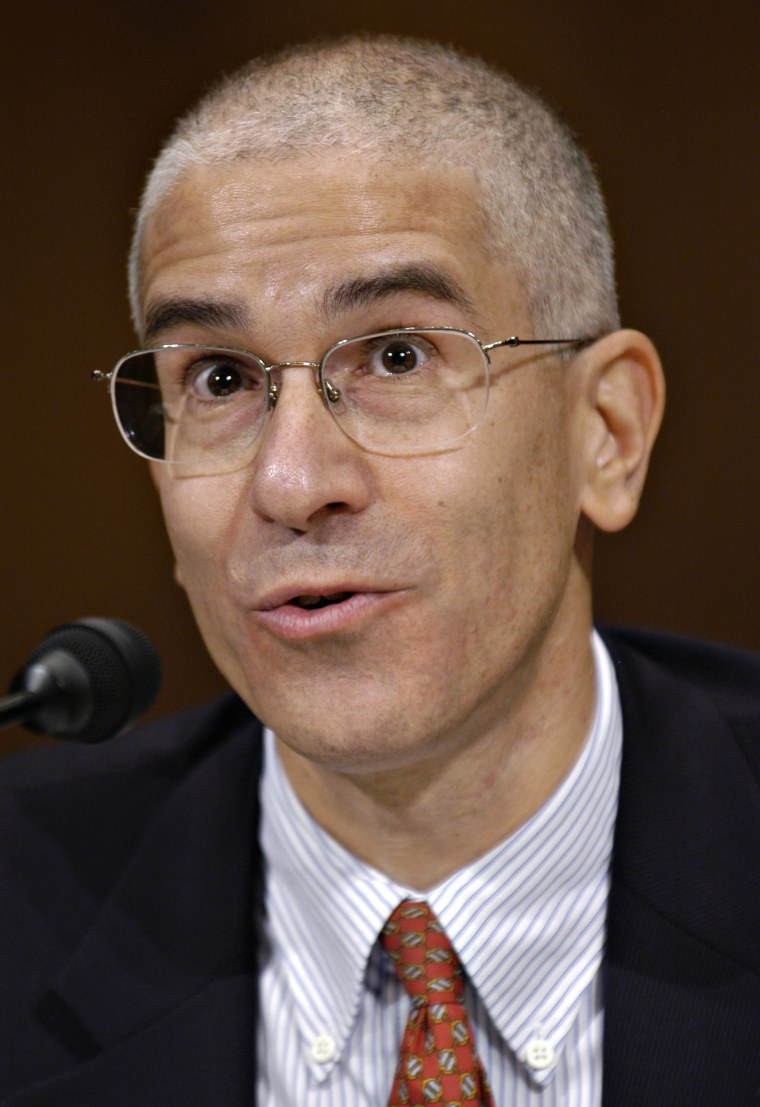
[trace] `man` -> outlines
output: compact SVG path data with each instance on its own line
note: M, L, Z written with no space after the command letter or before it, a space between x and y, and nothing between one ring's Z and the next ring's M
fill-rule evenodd
M590 587L592 530L620 530L635 514L663 407L662 369L650 341L618 324L609 236L599 191L585 155L542 102L483 65L433 45L361 38L283 53L227 80L182 121L152 170L138 217L131 263L132 303L142 350L121 361L110 378L118 421L129 444L150 459L183 585L212 656L239 696L138 732L99 750L45 751L6 770L10 974L3 1104L244 1104L329 1107L434 1102L552 1105L751 1104L760 1092L757 908L759 661L737 652L634 632L592 632ZM423 993L401 979L424 976L429 962L454 974Z

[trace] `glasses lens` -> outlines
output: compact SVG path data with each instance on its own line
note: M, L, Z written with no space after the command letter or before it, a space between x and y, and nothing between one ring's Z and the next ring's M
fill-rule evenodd
M268 395L266 375L261 364L254 357L233 350L187 345L171 345L130 354L118 364L113 379L113 401L117 420L127 441L139 453L149 458L199 466L205 472L214 471L221 465L244 454L258 435L267 409Z
M332 414L346 434L365 448L391 454L418 453L451 445L476 428L485 410L488 392L488 361L478 342L465 332L442 330L399 331L369 335L339 343L324 358L321 371L322 388Z

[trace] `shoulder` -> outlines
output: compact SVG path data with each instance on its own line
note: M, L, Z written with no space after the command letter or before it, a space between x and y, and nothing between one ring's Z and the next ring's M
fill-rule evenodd
M663 683L676 683L693 689L708 697L725 713L736 718L758 719L760 715L760 654L725 644L657 631L615 626L599 626L599 631L609 651L619 675L643 688L650 681L655 688Z
M714 801L723 801L751 811L750 821L755 825L760 817L760 655L734 646L681 637L672 633L617 628L599 628L613 662L623 710L624 755L624 782L648 780L641 794L663 793L664 806L672 807L680 786L693 786L701 796L696 804L693 796L685 807L706 810Z
M0 788L23 788L25 784L35 783L41 787L47 784L104 782L157 772L171 777L173 773L180 773L240 730L259 726L250 712L235 694L229 694L197 707L136 726L104 742L90 745L63 740L0 758Z
M733 647L666 634L616 628L599 628L615 666L623 718L623 751L607 920L605 1026L605 1075L614 1102L658 1102L657 1085L665 1073L673 1096L688 1086L697 1102L737 1102L757 1087L757 1065L753 1051L757 1039L760 960L757 925L760 895L760 656ZM637 1065L642 1056L652 1060L648 1068ZM720 1099L719 1087L731 1089Z
M213 951L227 939L236 934L246 904L250 923L249 885L253 888L261 727L239 699L230 695L203 707L149 723L94 747L61 742L0 760L0 940L0 1017L30 1011L63 967L70 964L76 979L76 964L69 959L81 948L88 973L107 972L112 952L116 963L124 950L150 951L149 964L162 940L182 951L172 972L199 943ZM133 979L130 1003L141 992ZM92 951L109 950L101 963Z
M723 743L728 732L738 741L760 780L760 655L734 646L657 631L623 627L599 626L598 630L613 661L623 709L625 727L630 721L641 734L681 734L681 741L693 744L719 736Z
M226 763L246 760L257 773L260 725L237 696L229 694L203 706L144 724L96 746L61 742L0 758L0 833L13 864L24 864L32 858L46 859L76 856L91 869L87 876L95 885L109 880L165 804L182 789L189 778L219 773Z

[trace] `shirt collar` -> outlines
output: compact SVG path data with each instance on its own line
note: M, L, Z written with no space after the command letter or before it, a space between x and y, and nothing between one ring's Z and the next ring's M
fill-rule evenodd
M453 874L425 895L447 932L494 1026L519 1058L530 1039L537 1035L551 1042L558 1058L585 992L601 963L622 741L621 713L612 663L597 634L592 639L596 677L596 714L581 754L560 787L527 823L479 859ZM329 1032L336 1044L336 1060L340 1057L356 1020L370 956L384 922L400 900L415 894L358 859L318 826L293 792L278 759L273 735L266 730L261 843L268 866L268 905L271 937L283 958L303 1040L310 1043L320 1033ZM323 1079L330 1067L314 1066L315 1079ZM553 1065L540 1074L539 1081L551 1080Z
M310 1043L318 1034L329 1033L336 1045L336 1061L343 1051L357 1015L369 956L385 921L405 892L380 872L362 862L331 837L309 815L290 786L277 755L273 733L265 729L265 763L262 796L262 847L268 870L267 889L270 938L283 958L303 1040ZM315 1079L323 1079L331 1066L314 1066Z
M604 949L604 934L622 749L622 717L612 661L596 633L593 642L597 694L594 719L583 750L563 783L533 817L495 848L429 892L427 898L449 936L476 991L495 1026L517 1057L522 1058L529 1041L536 1036L552 1043L556 1063L532 1077L542 1083L550 1079L584 996L599 971Z

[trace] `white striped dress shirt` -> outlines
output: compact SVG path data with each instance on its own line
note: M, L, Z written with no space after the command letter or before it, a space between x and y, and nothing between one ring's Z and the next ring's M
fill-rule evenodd
M267 865L268 951L262 968L256 1107L386 1107L409 1009L409 999L377 940L389 912L404 898L424 898L430 903L459 955L466 975L466 1000L497 1107L599 1107L601 1100L602 1009L600 975L622 741L622 722L613 666L603 645L595 634L596 710L590 733L576 764L552 797L527 823L501 843L424 894L397 884L355 857L316 825L294 794L281 767L272 734L266 733L262 809L262 846Z

